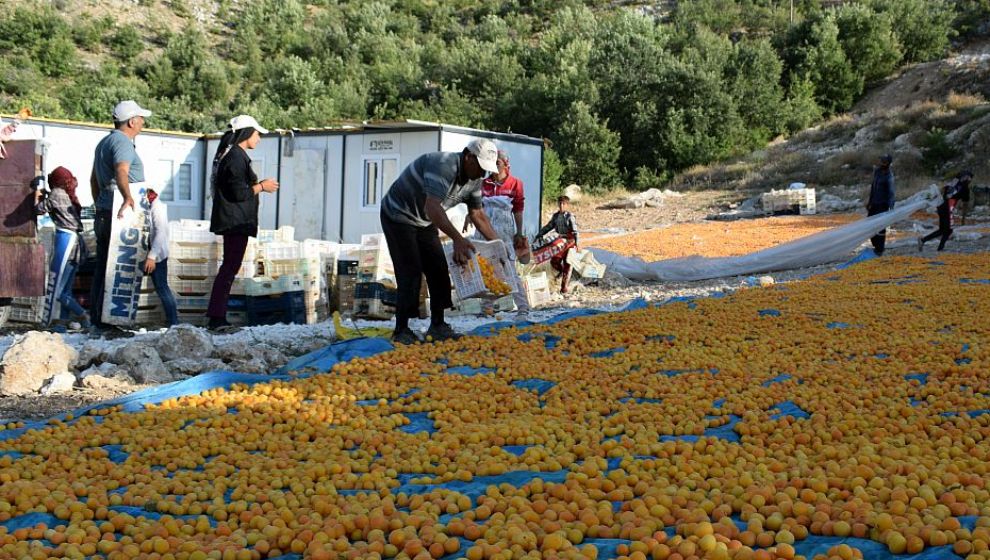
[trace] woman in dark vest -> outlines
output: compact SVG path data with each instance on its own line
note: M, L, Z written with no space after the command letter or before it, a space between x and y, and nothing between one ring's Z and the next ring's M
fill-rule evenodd
M211 221L211 231L223 237L223 260L213 285L207 312L210 329L219 329L230 326L226 319L228 298L234 280L241 266L249 238L257 236L259 202L258 198L262 192L273 193L280 187L275 179L269 178L259 181L251 166L251 162L246 150L254 149L260 141L260 135L269 132L260 126L252 116L240 115L231 120L228 128L221 140L214 158L211 179L213 198Z

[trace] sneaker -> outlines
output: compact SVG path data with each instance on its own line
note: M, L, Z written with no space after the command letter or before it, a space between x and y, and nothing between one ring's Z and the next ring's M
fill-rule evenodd
M391 337L392 342L396 344L406 345L417 344L421 342L419 336L409 328L407 328L400 330L396 330Z
M924 239L920 236L917 240L917 248L918 252L922 252L923 251L924 243Z
M427 340L435 342L447 340L456 340L462 338L463 335L454 331L450 325L444 322L439 324L431 324L430 328L426 331Z

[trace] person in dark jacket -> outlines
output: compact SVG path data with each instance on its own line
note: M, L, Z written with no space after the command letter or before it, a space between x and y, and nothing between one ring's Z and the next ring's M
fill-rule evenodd
M211 232L223 236L223 260L213 285L207 312L210 329L218 329L230 326L226 319L227 304L231 287L242 262L249 239L257 235L258 225L259 195L263 192L274 193L280 185L274 178L259 180L251 167L251 162L246 150L254 149L260 141L260 135L269 132L260 126L252 116L240 115L232 119L221 140L214 158L211 179L213 198L211 218Z
M894 175L891 169L892 158L889 154L880 157L878 166L874 171L867 208L868 217L891 210L894 206L895 192ZM873 236L870 240L878 257L885 251L886 227Z
M48 175L49 193L41 190L36 191L35 210L38 215L48 214L55 226L57 240L53 245L58 253L61 248L66 248L67 254L53 254L50 274L57 274L60 267L65 266L54 290L55 296L61 307L60 319L65 320L71 318L79 322L84 328L90 326L90 319L86 312L74 297L72 289L76 273L85 256L85 245L82 241L81 234L83 230L81 215L81 205L76 194L78 180L67 168L59 166Z
M943 201L937 208L937 213L939 220L939 228L926 236L917 238L919 252L923 251L924 244L929 241L941 236L938 251L942 251L952 232L952 214L958 206L963 206L970 201L970 183L974 173L970 171L963 171L957 175L953 181L943 188Z
M550 263L552 268L557 271L558 275L561 279L561 293L567 293L571 266L566 260L570 249L578 250L578 234L576 222L572 214L568 211L570 199L565 195L561 195L558 199L558 210L549 221L537 234L537 239L541 238L552 230L556 232L560 237L566 240L566 247L562 252L551 258Z

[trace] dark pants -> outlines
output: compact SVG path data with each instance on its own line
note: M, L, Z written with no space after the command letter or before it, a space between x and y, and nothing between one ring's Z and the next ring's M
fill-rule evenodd
M445 310L452 306L449 270L436 226L418 227L394 222L381 213L381 223L395 271L397 287L396 330L406 328L410 319L419 315L419 296L421 288L422 276L426 276L430 299L431 322L437 324L443 322Z
M207 316L211 318L222 319L226 318L228 300L232 285L241 266L249 239L248 235L234 234L223 234L223 260L216 277L212 288L210 300L208 305Z
M939 229L922 238L924 243L941 236L938 250L942 251L947 241L953 232L951 225L950 211L947 204L943 203L937 207L937 212L939 220Z
M567 261L567 257L570 251L574 246L573 242L569 241L562 252L551 258L550 263L551 267L559 273L561 277L561 285L560 289L561 293L567 293L567 287L572 266Z
M89 307L92 325L103 326L102 313L107 265L112 223L112 211L106 210L96 210L94 222L94 231L96 242L96 261L92 281Z
M158 296L164 308L167 322L170 327L178 324L177 305L175 297L168 284L168 259L157 262L155 268L151 274L152 281Z
M871 242L877 255L882 255L885 249L886 233L886 228L881 230L870 239ZM889 211L889 207L885 205L870 205L868 208L868 216L871 216Z

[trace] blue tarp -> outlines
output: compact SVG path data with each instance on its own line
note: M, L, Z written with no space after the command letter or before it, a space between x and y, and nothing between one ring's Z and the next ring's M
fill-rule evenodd
M82 409L73 413L77 418L89 411L119 404L128 412L140 411L145 405L217 388L228 388L233 385L292 379L329 371L337 363L384 352L394 348L387 340L362 338L337 343L295 359L272 375L253 375L222 371L209 372L187 380L150 389ZM463 493L475 499L484 493L489 485L505 483L518 486L539 478L545 481L563 482L570 470L552 472L514 471L497 476L477 477L468 482L454 481L437 484L416 484L411 481L428 475L412 473L399 474L400 486L392 489L393 493L421 493L443 488ZM867 540L812 536L795 544L798 553L810 557L843 542L862 549L866 558L891 558L884 545ZM12 530L44 523L50 527L64 523L47 514L33 513L14 518L0 524ZM411 424L398 428L408 433L433 432L435 427L427 412L406 412ZM740 439L734 428L741 418L730 414L728 424L704 430L704 436L736 441ZM615 558L617 545L630 542L622 539L588 539L584 542L599 547L600 558ZM772 419L790 415L796 418L808 418L809 414L790 400L775 405ZM512 382L514 386L543 394L556 384L551 381L533 378ZM507 327L523 327L533 324L525 321L497 323L476 328L472 334L489 336ZM949 547L929 548L923 554L896 558L927 559L952 557ZM602 312L595 310L577 310L559 315L545 322L551 324L573 318L595 315ZM492 368L448 367L445 373L459 375L492 374ZM25 429L0 431L0 440L16 437L28 429L45 428L46 422L27 422ZM113 506L113 510L151 518L160 517L159 513L131 507ZM128 455L121 445L104 446L113 462L125 461ZM523 341L541 337L549 349L559 340L539 333L522 333L519 338ZM505 445L502 450L517 456L522 456L531 445ZM663 375L676 375L686 373L719 373L716 368L705 370L662 370ZM629 395L620 402L657 403L661 400ZM874 257L872 251L867 250L842 267ZM628 304L625 310L641 309L650 305L642 299ZM661 440L698 440L694 435L678 436L662 435ZM608 459L609 469L616 469L626 457ZM617 348L593 354L604 358L625 349ZM905 378L927 382L927 374L908 374ZM450 557L461 557L472 543L462 540L462 549ZM779 316L779 311L772 309L759 310L761 316ZM763 385L789 380L791 375L785 374L770 380ZM375 406L381 399L368 399L357 404ZM667 302L686 301L693 307L693 298L673 298ZM719 398L713 402L714 409L723 406L727 399ZM842 323L829 323L829 328L848 327ZM966 414L985 414L990 410L976 410ZM407 397L417 393L418 387L401 396ZM1 453L16 458L22 456L16 452ZM299 555L284 555L283 559L299 558ZM622 502L615 502L612 507L621 508ZM356 490L340 490L345 493L361 492ZM706 416L706 420L714 420L717 416ZM966 344L961 351L965 352L970 348ZM972 526L975 519L965 520ZM651 457L636 457L632 459L647 459Z

